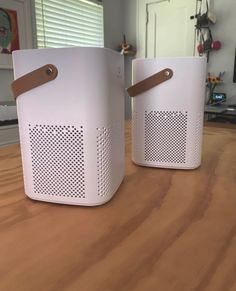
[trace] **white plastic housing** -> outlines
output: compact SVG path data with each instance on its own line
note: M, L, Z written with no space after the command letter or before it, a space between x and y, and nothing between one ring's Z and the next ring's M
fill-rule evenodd
M124 99L123 56L111 50L102 48L88 48L77 47L73 48L23 50L13 52L14 75L15 79L44 65L49 64L55 65L59 71L56 79L24 93L17 98L17 106L25 189L26 195L33 199L51 202L90 206L102 204L110 200L122 181L124 174Z
M170 80L166 81L151 89L132 98L132 159L136 164L153 167L184 169L193 169L199 166L201 161L203 124L205 91L206 65L206 59L201 57L183 57L179 58L137 59L133 61L133 85L156 73L166 68L173 69L173 76Z

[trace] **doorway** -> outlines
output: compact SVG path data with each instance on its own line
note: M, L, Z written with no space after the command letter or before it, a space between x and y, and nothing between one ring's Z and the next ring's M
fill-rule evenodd
M152 58L166 56L193 56L195 53L195 29L196 19L191 16L196 16L196 0L140 0L138 6L138 35L139 57L143 57Z

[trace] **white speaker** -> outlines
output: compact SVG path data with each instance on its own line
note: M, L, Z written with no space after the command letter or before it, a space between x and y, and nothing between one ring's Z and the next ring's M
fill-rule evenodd
M132 96L132 160L137 164L145 166L166 168L185 169L193 169L199 166L201 161L204 109L206 70L206 59L201 57L182 57L176 58L138 59L133 61L132 70L133 85L128 89L128 93Z
M17 100L17 105L25 190L26 194L33 199L50 202L90 206L103 204L111 199L121 183L124 176L124 99L123 56L111 50L102 48L87 48L76 47L72 48L23 50L13 52L14 75L15 79L12 85L13 92Z

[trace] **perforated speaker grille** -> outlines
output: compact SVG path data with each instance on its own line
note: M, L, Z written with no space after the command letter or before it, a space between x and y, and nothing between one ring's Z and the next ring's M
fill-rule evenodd
M201 153L202 141L202 137L203 119L203 114L198 114L196 118L195 127L195 144L193 156L195 158L193 159L194 163L199 163L199 161L201 158Z
M138 117L139 117L138 113L134 110L132 110L132 137L135 138L136 138L141 135L140 134L138 126ZM140 143L138 142L132 142L132 151L133 157L135 157L139 155L140 151Z
M187 125L187 118L188 120L187 112L175 111L151 111L149 112L145 111L145 160L147 161L169 163L186 163L186 147Z
M108 195L111 191L112 183L111 184L112 178L112 137L111 130L112 129L103 127L101 128L97 128L97 166L98 188L98 195L103 197Z
M36 194L55 196L59 196L77 198L85 198L85 186L84 163L83 129L81 126L78 130L75 126L39 125L33 125L29 124L29 130L31 153L34 190Z

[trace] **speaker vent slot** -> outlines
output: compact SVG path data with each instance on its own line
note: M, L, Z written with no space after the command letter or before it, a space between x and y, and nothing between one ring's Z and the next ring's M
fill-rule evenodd
M150 162L173 163L186 163L186 147L187 125L187 112L175 111L151 111L149 112L145 111L145 160Z
M103 197L108 195L111 191L112 172L112 137L111 130L112 129L103 127L101 128L97 128L97 166L98 188L98 195Z
M82 126L78 129L73 126L47 125L35 125L29 124L29 132L32 164L34 188L35 194L64 197L77 198L85 198L85 184L84 161L84 153L83 130Z

